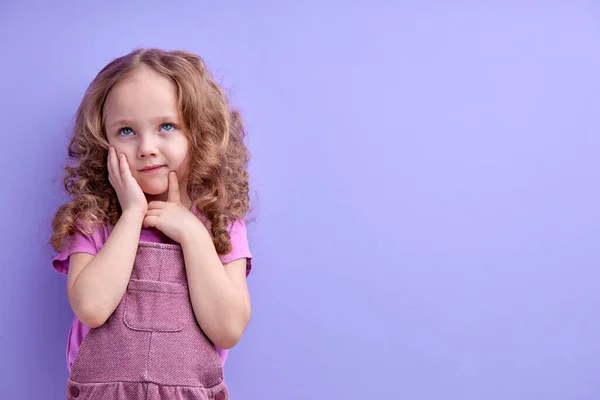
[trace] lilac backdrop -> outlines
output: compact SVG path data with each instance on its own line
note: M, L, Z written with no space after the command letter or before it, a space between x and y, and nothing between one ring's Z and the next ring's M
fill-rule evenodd
M0 284L0 399L63 399L66 378L65 341L71 314L65 295L65 279L52 271L47 240L49 219L61 200L58 182L69 125L86 85L107 61L138 46L185 48L204 55L247 119L253 158L251 169L258 221L249 227L255 268L249 282L255 311L246 335L231 355L225 369L234 399L457 399L505 399L583 400L600 398L600 299L598 263L599 218L600 6L592 1L418 2L385 1L275 2L94 2L23 2L0 1L0 114L2 122L2 264Z

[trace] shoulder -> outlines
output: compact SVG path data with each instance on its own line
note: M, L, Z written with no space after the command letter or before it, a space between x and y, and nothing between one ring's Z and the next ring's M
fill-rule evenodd
M246 276L248 276L252 268L252 254L250 250L246 222L242 219L237 219L230 222L228 226L228 231L231 243L231 250L229 253L219 256L222 264L227 264L240 259L246 259ZM210 229L211 224L204 214L198 212L196 208L192 207L191 211L195 214L208 229Z
M69 258L72 254L79 253L87 253L95 256L105 243L109 233L108 227L102 225L93 230L92 234L86 234L79 231L67 239L67 244L63 250L53 258L52 263L55 270L60 273L65 275L68 273L69 263Z
M240 219L231 222L228 228L231 244L231 251L227 254L220 256L221 262L225 264L229 263L242 258L246 258L246 275L249 275L252 265L252 255L249 244L246 223Z
M228 231L233 245L234 241L238 245L243 246L241 245L248 246L248 240L247 229L246 225L244 221L239 219L230 223L228 227Z

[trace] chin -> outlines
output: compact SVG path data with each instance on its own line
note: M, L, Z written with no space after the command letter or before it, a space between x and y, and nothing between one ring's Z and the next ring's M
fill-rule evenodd
M149 183L145 184L139 185L144 193L151 196L158 196L163 194L167 192L168 190L168 185L166 184Z

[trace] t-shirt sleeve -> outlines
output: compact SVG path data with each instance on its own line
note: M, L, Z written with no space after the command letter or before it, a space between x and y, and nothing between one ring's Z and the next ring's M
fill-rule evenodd
M222 263L226 264L241 258L246 258L246 276L249 276L252 266L252 255L249 248L246 225L243 220L236 220L231 225L229 231L232 248L231 252L220 257Z
M70 238L70 242L68 246L52 260L52 264L55 270L60 273L65 275L68 274L69 264L69 258L72 254L81 252L90 254L95 256L102 246L105 240L105 233L103 228L100 228L91 235L86 235L81 233L77 233Z

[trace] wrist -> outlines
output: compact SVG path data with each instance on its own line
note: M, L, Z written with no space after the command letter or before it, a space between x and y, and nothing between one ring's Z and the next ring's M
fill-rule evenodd
M195 223L189 225L188 230L187 228L183 234L182 239L180 243L182 247L190 246L193 245L197 246L202 243L208 241L212 243L212 240L208 231L204 225L199 221L201 220L196 220Z
M145 217L145 213L140 212L142 211L132 210L124 210L121 215L119 219L119 221L123 221L127 223L135 224L139 224L140 226L143 222Z

